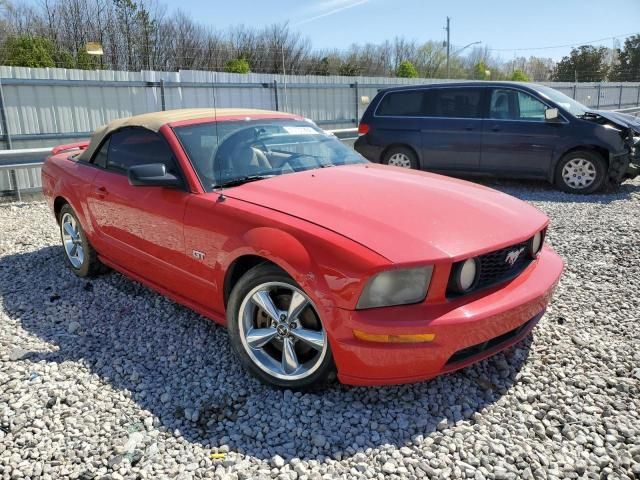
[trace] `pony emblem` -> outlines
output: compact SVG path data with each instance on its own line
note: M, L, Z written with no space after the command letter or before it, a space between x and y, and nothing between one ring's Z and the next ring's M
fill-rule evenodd
M521 254L525 249L525 247L521 247L520 249L510 251L506 256L505 260L506 261L504 262L509 264L509 266L513 266L520 256Z

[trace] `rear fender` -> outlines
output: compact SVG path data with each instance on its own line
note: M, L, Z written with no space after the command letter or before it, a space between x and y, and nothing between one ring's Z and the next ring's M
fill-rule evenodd
M64 158L51 156L46 158L41 171L42 179L43 193L53 213L55 214L55 201L60 198L70 205L78 217L78 219L90 241L93 241L94 230L87 211L87 206L86 199L82 199L82 195L68 178L69 173L61 166L65 163L74 164Z

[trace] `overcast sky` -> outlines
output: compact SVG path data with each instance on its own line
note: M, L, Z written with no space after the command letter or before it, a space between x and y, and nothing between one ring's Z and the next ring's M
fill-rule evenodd
M287 20L311 39L315 48L331 47L346 48L352 43L379 42L399 35L420 41L433 40L442 41L445 37L444 25L446 16L451 16L451 44L460 47L477 40L489 46L505 60L516 55L535 55L559 59L570 51L570 45L578 45L593 41L611 47L613 40L608 37L619 36L622 42L625 34L640 33L640 0L539 0L535 2L520 2L512 0L448 0L444 1L424 0L182 0L166 2L170 9L180 8L192 14L195 19L221 29L240 23L258 27ZM556 48L539 48L568 45Z

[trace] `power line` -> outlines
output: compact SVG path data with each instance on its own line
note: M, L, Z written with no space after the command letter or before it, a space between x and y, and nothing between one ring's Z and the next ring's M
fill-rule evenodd
M493 51L519 51L540 50L544 50L562 48L572 47L577 46L587 45L599 42L621 38L624 38L635 35L640 35L639 31L612 36L581 42L575 42L570 44L556 45L540 47L533 47L511 48L487 48L488 50Z

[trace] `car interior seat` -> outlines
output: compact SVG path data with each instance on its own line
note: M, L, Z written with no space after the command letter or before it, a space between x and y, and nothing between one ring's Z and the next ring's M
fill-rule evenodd
M507 119L511 118L509 110L509 101L507 93L499 93L496 98L494 104L491 109L491 117L499 119Z

